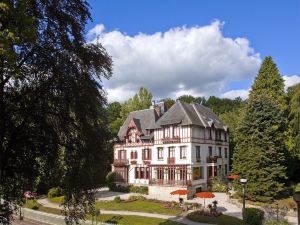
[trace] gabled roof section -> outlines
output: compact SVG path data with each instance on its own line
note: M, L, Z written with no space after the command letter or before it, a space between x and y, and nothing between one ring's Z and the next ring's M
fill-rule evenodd
M227 130L227 128L213 112L213 111L206 107L202 105L198 104L190 104L179 101L178 101L154 124L156 125L152 128L160 128L161 126L173 124L186 125L196 125L204 127L211 127L213 126L218 129L222 129Z
M138 130L141 134L145 134L147 129L154 126L155 123L158 118L158 116L155 110L156 109L146 109L144 110L135 111L130 113L129 113L128 117L120 128L118 134L119 140L124 140L125 135L126 136L128 128L134 124Z

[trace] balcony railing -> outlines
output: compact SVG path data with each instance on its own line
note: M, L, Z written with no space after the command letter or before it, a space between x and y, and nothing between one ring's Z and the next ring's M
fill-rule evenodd
M126 159L114 159L113 165L116 166L123 166L128 165L128 160Z
M175 164L175 157L170 157L167 159L167 163L170 164Z
M180 137L176 136L177 137L166 137L162 139L163 144L174 143L179 143L180 141Z
M208 157L207 158L207 163L217 163L218 156L210 156Z
M184 186L191 186L192 182L191 180L175 180L159 179L151 179L149 182L150 185L167 185Z

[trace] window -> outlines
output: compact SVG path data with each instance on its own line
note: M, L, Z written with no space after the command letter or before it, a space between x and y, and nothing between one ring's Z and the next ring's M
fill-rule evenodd
M222 150L220 146L219 148L219 156L221 159L222 155Z
M211 158L212 154L212 147L211 146L207 147L209 148L209 155Z
M164 179L164 172L162 168L158 168L157 173L157 179Z
M175 147L169 147L169 158L175 158Z
M204 167L200 166L202 167L198 167L200 168L200 179L204 179Z
M224 140L227 141L227 134L228 133L224 132Z
M163 149L164 148L161 147L157 148L157 150L158 160L162 160L163 158Z
M139 179L140 175L139 177L140 174L139 171L140 173L140 169L141 168L137 167L135 169L135 179Z
M146 175L145 179L149 179L149 167L146 167Z
M145 177L145 172L144 167L140 167L140 179L144 179L145 178L144 175Z
M209 127L209 139L212 139L212 131Z
M125 150L120 150L119 155L120 153L119 158L121 160L125 160L126 158Z
M225 175L227 175L228 171L228 169L227 164L223 165L225 166Z
M187 171L186 170L182 170L181 168L180 173L180 180L186 180L187 178Z
M225 148L225 158L227 158L227 148Z
M180 146L180 159L186 159L187 151L187 146Z
M143 158L142 156L143 160L151 160L151 150L149 149L143 149Z
M200 168L198 167L193 167L193 180L199 180L200 178Z
M137 151L131 151L131 159L137 159L138 158L137 153Z
M199 162L201 161L200 150L200 146L196 146L196 161Z

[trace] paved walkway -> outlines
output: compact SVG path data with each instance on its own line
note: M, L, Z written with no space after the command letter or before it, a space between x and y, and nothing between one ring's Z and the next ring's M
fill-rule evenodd
M178 222L189 225L211 225L213 224L200 223L191 221L184 217L180 216L174 216L161 214L151 213L140 212L128 211L119 211L105 210L101 209L101 214L105 214L124 215L131 215L156 218L166 219ZM46 198L42 199L38 199L37 201L42 205L46 207L55 208L61 208L59 205L51 202Z

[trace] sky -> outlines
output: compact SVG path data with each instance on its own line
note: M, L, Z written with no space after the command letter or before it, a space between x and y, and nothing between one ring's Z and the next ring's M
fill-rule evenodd
M246 98L264 57L272 56L284 79L287 87L300 82L300 0L291 0L287 1L279 0L253 0L249 1L227 0L133 0L88 0L91 7L92 20L87 24L86 31L87 41L93 43L101 43L113 59L113 76L108 80L103 80L103 85L108 95L108 101L123 101L133 96L142 85L151 91L156 101L167 97L175 99L181 95L186 94L208 97L212 95L222 97L232 98L239 97Z

